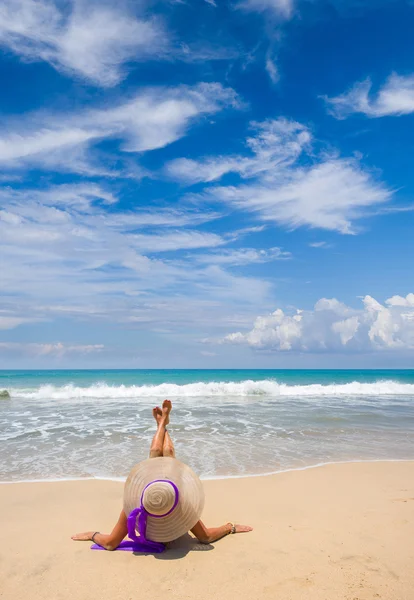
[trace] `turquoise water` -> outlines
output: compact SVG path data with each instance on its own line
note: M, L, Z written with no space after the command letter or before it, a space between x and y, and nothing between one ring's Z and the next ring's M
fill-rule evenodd
M58 370L26 371L18 370L0 371L0 388L34 386L47 384L62 385L72 382L80 386L87 386L102 381L112 385L143 385L150 384L155 385L167 382L182 384L213 381L238 382L250 379L256 381L272 379L285 383L295 385L343 383L347 383L355 381L368 383L384 380L389 380L414 384L414 370L276 370L263 369L247 370L158 370L151 369L147 370Z
M414 459L414 370L388 370L376 371L354 370L109 370L62 371L0 371L0 390L7 390L11 397L0 399L0 440L1 444L0 481L86 477L125 477L132 465L146 457L155 427L150 409L168 396L173 402L171 432L177 447L177 455L205 477L255 474L345 460Z

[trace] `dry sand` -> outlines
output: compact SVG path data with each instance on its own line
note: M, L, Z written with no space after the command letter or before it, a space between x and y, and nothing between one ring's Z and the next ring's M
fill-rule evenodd
M414 600L414 462L382 462L333 465L263 477L205 482L207 502L203 518L208 525L217 525L230 520L254 525L253 533L229 536L210 547L204 547L185 537L160 556L141 556L123 552L91 552L88 542L72 542L69 536L76 532L93 529L109 531L120 511L123 484L114 482L96 481L9 484L0 486L1 549L0 554L0 597L9 600L97 600L102 598L129 600L172 598L182 600L227 599L250 600L270 598L285 600L356 600L377 599Z

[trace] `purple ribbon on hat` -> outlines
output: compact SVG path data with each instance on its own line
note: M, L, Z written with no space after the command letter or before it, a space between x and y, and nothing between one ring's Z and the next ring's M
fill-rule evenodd
M165 549L165 544L147 539L146 535L147 519L149 515L152 518L162 518L167 516L175 510L179 500L179 491L177 487L172 481L164 479L151 481L145 488L142 493L140 501L140 506L134 509L129 515L127 519L127 523L128 535L131 541L126 540L120 543L116 550L151 553L162 553ZM160 515L156 515L148 512L143 505L143 499L146 489L151 485L158 482L169 483L175 491L175 500L173 506L167 513ZM91 550L105 550L102 546L95 544L91 546Z

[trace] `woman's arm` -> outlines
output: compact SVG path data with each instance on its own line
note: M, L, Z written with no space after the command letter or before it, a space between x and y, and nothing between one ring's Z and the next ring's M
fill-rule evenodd
M196 538L202 543L212 543L228 535L232 532L233 525L231 523L227 523L221 526L212 528L207 528L202 521L199 521L194 527L191 531ZM253 527L242 525L235 525L235 533L239 533L248 532L252 531Z
M122 510L117 523L111 533L112 534L105 534L98 532L86 532L72 536L72 540L79 541L86 541L90 540L106 549L111 551L116 549L127 534L127 518L124 511Z

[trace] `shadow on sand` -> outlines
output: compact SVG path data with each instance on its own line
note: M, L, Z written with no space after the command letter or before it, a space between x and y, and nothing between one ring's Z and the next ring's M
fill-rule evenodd
M188 534L186 534L180 538L166 545L166 550L159 554L152 554L150 555L159 560L176 560L184 558L189 552L202 551L210 551L214 549L214 546L210 544L202 544ZM142 553L134 553L135 556L142 556Z

